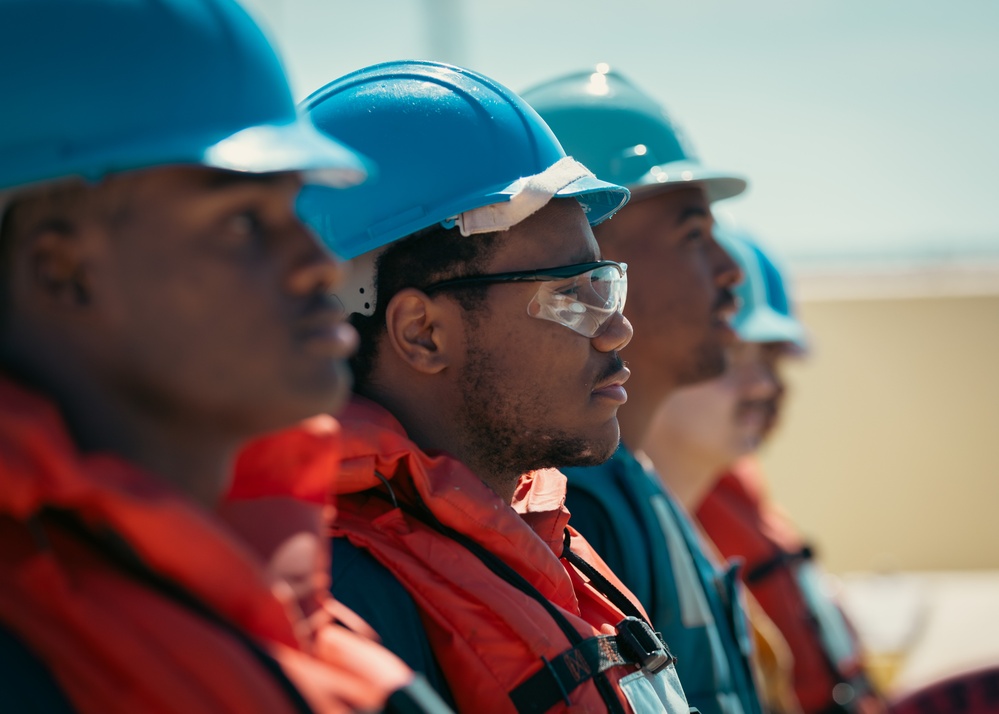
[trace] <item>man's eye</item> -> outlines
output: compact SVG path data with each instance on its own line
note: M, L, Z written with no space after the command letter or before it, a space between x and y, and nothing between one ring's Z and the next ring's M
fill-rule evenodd
M555 286L553 289L553 293L562 296L575 298L579 295L580 289L578 282L574 280L563 284Z
M255 211L243 211L229 217L227 221L227 227L232 233L248 237L257 237L262 233L263 227L262 221Z

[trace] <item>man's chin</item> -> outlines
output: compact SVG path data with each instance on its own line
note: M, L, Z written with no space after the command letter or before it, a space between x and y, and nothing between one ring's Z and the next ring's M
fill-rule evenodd
M678 386L688 386L711 380L723 375L727 368L726 354L724 348L718 345L711 345L693 353L695 360L682 372L678 381Z
M531 465L525 471L543 468L587 467L600 465L607 461L615 452L619 443L619 431L615 418L613 434L597 439L577 439L563 438L549 443L549 449L545 458Z
M619 444L619 432L615 429L615 436L613 440L606 440L590 442L585 450L578 453L574 459L565 461L561 466L584 467L597 466L604 463L611 458L617 449Z
M300 406L301 410L310 413L301 418L307 418L316 414L323 413L335 416L345 407L350 397L353 384L353 375L346 362L338 359L335 363L326 366L324 370L310 379L311 384L299 384L298 389L302 402Z

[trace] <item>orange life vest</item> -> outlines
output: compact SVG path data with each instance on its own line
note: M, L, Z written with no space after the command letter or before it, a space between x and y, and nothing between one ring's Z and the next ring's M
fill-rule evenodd
M640 606L580 536L568 525L569 513L564 507L565 477L552 468L522 476L512 509L460 462L443 454L427 455L408 439L399 423L383 408L357 397L341 417L346 441L337 486L339 514L330 531L369 551L409 591L421 613L430 644L446 678L459 711L484 712L547 711L689 711L671 663L654 677L635 664L620 662L595 677L577 642L613 640L626 613L596 589L590 580L606 578L629 603L623 608L644 614ZM581 683L553 702L524 701L525 681L545 677L546 662L568 667ZM572 551L599 571L590 578L563 558L567 532ZM659 699L648 696L654 688Z
M739 557L746 562L741 572L748 589L781 632L793 654L794 690L803 710L808 714L826 711L834 704L833 689L845 684L837 693L840 711L880 711L881 707L862 670L859 646L835 604L830 601L817 606L809 601L804 577L812 578L809 550L789 520L766 496L763 478L754 459L748 458L736 463L728 473L722 475L697 509L696 515L706 533L726 558ZM822 630L824 626L835 630L838 640L848 644L835 650L826 645ZM832 617L823 618L819 608L832 613Z
M302 469L286 470L284 482L264 479L237 484L226 525L218 515L203 510L158 480L109 454L79 454L51 403L8 381L0 378L0 621L43 661L79 712L160 714L285 713L308 710L318 714L380 709L391 692L411 681L412 673L395 657L368 640L332 623L331 611L337 611L315 571L326 536L315 529L321 520L322 502L301 497L325 492L336 462L337 424L327 417L296 433L323 444L325 479L298 481ZM269 522L270 531L250 542L239 535L239 524Z

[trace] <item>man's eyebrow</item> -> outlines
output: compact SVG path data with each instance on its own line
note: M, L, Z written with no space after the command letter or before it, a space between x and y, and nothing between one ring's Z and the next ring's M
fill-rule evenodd
M594 252L592 251L582 251L573 255L565 265L572 265L600 261L601 259L599 251Z
M709 217L708 209L699 205L690 205L683 208L676 221L676 225L681 225L692 218L698 218Z
M247 184L270 185L288 180L289 174L285 173L266 173L262 174L238 172L234 171L217 170L211 171L199 172L199 183L208 190L222 190Z

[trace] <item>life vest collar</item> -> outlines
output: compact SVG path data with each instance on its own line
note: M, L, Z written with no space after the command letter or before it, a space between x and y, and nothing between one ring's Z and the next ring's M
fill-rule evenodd
M401 425L385 408L356 394L339 419L345 430L340 475L335 484L335 491L341 495L382 487L377 474L388 480L391 487L414 488L423 504L441 521L474 540L519 570L536 574L535 586L551 600L572 611L578 609L573 589L560 560L563 534L570 515L564 504L566 481L565 476L555 469L543 469L521 476L512 508L522 517L509 518L511 507L462 463L445 453L427 454L407 437Z

